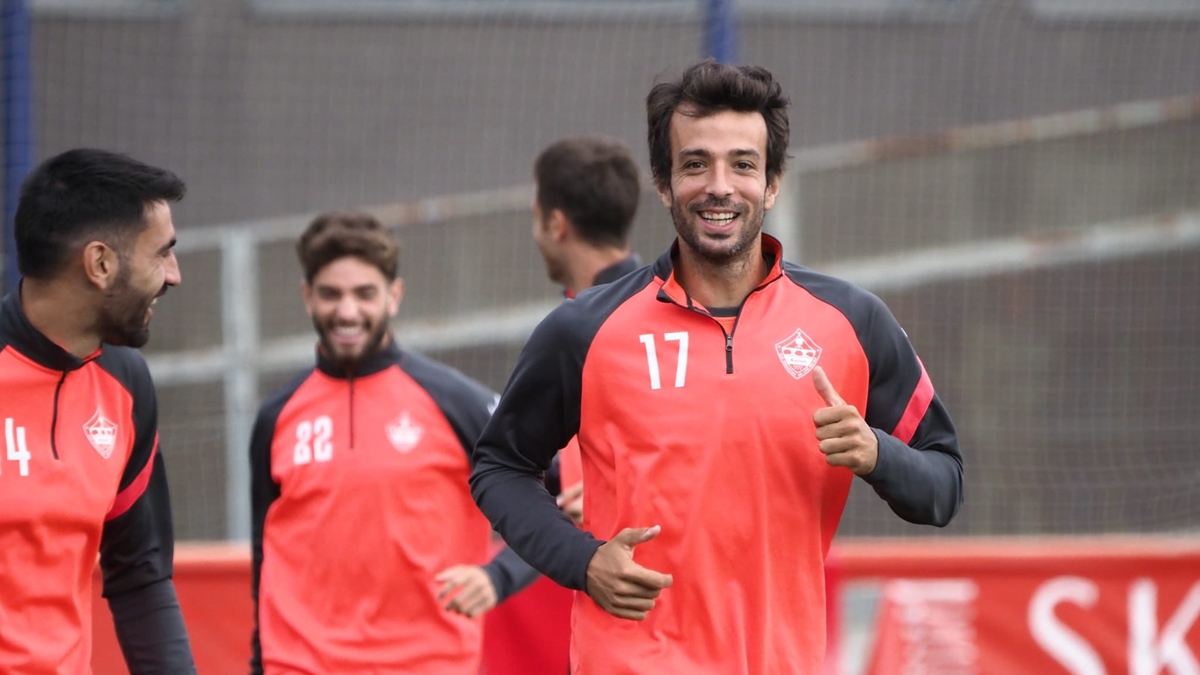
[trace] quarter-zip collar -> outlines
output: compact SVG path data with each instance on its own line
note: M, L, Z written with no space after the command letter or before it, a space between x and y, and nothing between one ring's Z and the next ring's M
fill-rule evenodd
M698 310L707 314L708 310L690 297L678 282L675 275L674 262L678 253L679 243L677 239L668 251L660 256L653 265L655 276L663 282L656 296L659 301L671 303L693 310ZM759 290L782 277L782 247L779 241L770 235L762 234L762 253L771 263L770 270L764 279L752 292Z
M102 351L103 347L82 359L55 343L33 326L24 312L20 299L19 289L6 295L0 305L0 339L27 358L47 369L65 373L79 369L88 362L98 357Z
M635 253L631 253L629 256L597 272L594 277L592 285L594 286L611 283L641 268L643 265L639 256ZM563 293L565 298L574 298L575 296L568 288L564 288Z
M636 253L632 253L627 257L599 271L594 278L593 285L600 285L610 283L616 281L630 273L639 269L643 266L640 258Z

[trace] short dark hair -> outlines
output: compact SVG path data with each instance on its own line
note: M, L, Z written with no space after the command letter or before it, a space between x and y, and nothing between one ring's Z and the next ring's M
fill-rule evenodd
M359 212L341 213L332 212L319 215L311 222L296 244L297 253L307 282L311 282L323 267L344 257L356 257L376 267L390 281L397 279L399 265L400 245L394 236L372 215Z
M670 123L675 112L697 117L706 117L722 111L757 112L763 116L768 130L766 173L768 183L778 178L785 168L790 132L787 109L790 103L780 84L767 69L757 66L733 66L706 59L687 68L678 81L659 83L652 88L646 99L650 161L655 184L661 190L669 186L672 166Z
M627 146L619 141L599 136L580 136L562 139L545 148L538 156L534 165L534 175L537 185L537 203L545 213L555 209L561 210L570 220L583 240L595 246L626 246L633 219L637 209L641 190L639 172Z
M97 149L81 148L67 151L46 160L23 180L14 221L18 269L23 276L35 279L46 279L61 271L74 249L91 240L98 239L118 249L118 254L123 255L123 243L146 227L146 207L155 201L173 202L182 199L186 190L184 182L172 172L140 162L122 154Z

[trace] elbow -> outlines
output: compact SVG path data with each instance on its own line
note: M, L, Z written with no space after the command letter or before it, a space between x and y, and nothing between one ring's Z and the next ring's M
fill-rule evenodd
M960 511L964 503L963 492L963 478L961 460L954 462L954 470L951 475L951 480L947 481L949 490L936 502L927 524L940 528L946 527Z
M947 508L939 508L935 509L927 523L929 525L939 528L944 528L950 524L961 508L961 501L956 501Z
M893 510L903 519L910 523L941 528L948 526L960 511L964 502L962 468L959 460L949 463L950 471L941 474L941 479L933 484L928 498L917 501L892 502Z
M929 509L916 510L908 512L903 512L893 507L893 509L900 518L915 525L923 525L944 528L950 524L960 508L960 504L932 504Z
M472 497L477 503L480 501L481 495L486 487L487 477L490 472L489 467L487 462L481 462L477 461L473 467L468 480L469 487Z
M947 527L957 514L961 507L961 500L951 501L945 503L939 502L932 504L929 508L907 513L896 512L902 519L913 524L930 526L941 528Z

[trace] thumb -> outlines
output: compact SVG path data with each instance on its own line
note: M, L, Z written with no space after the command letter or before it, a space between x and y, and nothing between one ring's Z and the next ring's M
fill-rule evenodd
M434 578L436 582L444 582L454 577L457 573L461 566L456 565L445 569L436 574Z
M844 401L834 388L822 367L816 366L812 373L812 378L815 389L822 397L828 406L832 407L837 406L844 405Z
M614 537L613 541L631 550L637 545L652 540L661 533L661 526L656 525L648 528L625 528Z

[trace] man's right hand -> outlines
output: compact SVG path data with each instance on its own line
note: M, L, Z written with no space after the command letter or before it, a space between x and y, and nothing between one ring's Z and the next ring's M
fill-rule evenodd
M661 590L672 585L674 577L642 567L633 561L634 547L653 539L662 531L659 525L649 528L627 528L618 533L615 537L598 548L589 563L586 574L587 585L586 592L604 610L619 618L642 621L654 606Z

